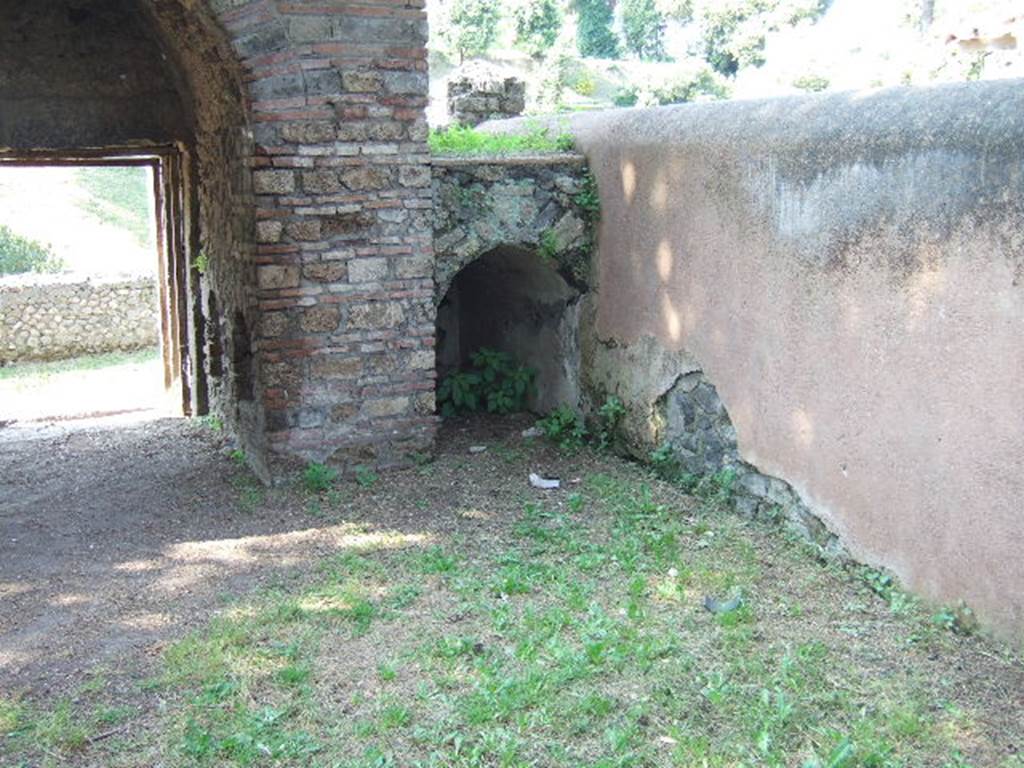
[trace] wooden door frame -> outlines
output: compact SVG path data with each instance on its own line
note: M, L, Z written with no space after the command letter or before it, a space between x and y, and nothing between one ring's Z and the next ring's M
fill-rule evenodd
M0 166L45 167L49 166L78 167L84 166L147 167L152 168L153 196L155 207L158 291L159 297L161 350L165 389L178 391L183 416L204 415L208 410L205 370L205 345L202 338L203 321L193 254L198 253L198 232L194 183L190 155L182 145L160 145L156 146L49 151L31 151L14 154L0 153Z

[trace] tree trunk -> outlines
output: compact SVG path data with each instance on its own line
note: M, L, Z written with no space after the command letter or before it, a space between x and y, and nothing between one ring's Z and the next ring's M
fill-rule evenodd
M920 0L920 26L923 31L929 30L934 20L935 6L935 0Z

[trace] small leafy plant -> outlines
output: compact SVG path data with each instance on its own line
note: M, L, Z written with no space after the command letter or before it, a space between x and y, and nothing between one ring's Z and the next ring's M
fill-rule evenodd
M562 405L537 422L537 426L542 430L545 436L563 450L572 450L582 447L587 436L587 431L582 417L568 405Z
M610 394L598 410L599 424L599 432L598 437L599 447L603 450L611 448L618 442L620 425L626 414L626 410L622 401L616 396Z
M979 628L978 620L971 608L962 601L954 606L947 606L932 617L933 622L943 628L954 633L967 636L975 634Z
M314 462L309 464L303 472L303 483L307 491L311 493L321 493L330 490L337 479L338 473L336 469L321 463Z
M491 413L507 414L523 410L534 385L535 370L517 363L506 353L488 348L482 348L471 355L473 370L452 372L439 386L437 396L442 416L450 417L460 413L477 411L484 409Z
M573 200L587 215L590 222L595 224L600 218L600 200L596 177L589 170L583 179L580 191L574 196Z
M669 482L674 482L680 479L683 472L670 443L665 442L649 454L649 460L656 473L660 478Z
M379 479L379 475L370 468L363 466L357 466L355 469L355 477L356 481L362 488L369 489L376 485Z
M558 237L553 229L546 229L540 235L537 253L539 257L542 261L549 262L556 260L559 252L558 241Z

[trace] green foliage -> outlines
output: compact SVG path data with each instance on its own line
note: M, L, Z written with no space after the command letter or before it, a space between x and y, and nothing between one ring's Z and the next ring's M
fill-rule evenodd
M224 427L223 421L219 416L208 414L203 416L199 417L199 422L212 431L218 433L223 431Z
M958 605L945 607L932 617L934 623L954 633L966 636L975 634L979 628L979 623L972 609L961 601Z
M428 140L431 151L435 154L452 155L496 155L537 152L572 151L575 142L570 134L551 135L548 127L533 123L525 134L494 134L482 132L470 127L453 126L440 130L432 130Z
M555 261L559 253L558 240L556 233L553 229L546 229L541 234L539 239L538 256L545 261Z
M702 68L688 75L680 75L671 80L660 83L645 83L626 87L619 90L614 99L617 106L652 106L684 103L702 100L717 100L729 98L729 89L723 77L708 68Z
M534 383L535 370L517 363L506 353L487 348L482 348L471 355L473 370L454 372L444 379L438 389L437 398L442 416L447 418L463 412L472 412L485 409L489 412L505 414L523 410Z
M541 58L554 44L558 36L563 20L561 9L555 0L523 0L515 8L513 13L517 44L535 58Z
M54 252L51 246L18 235L5 225L0 225L0 275L18 274L31 272L42 273L57 273L63 268L63 262Z
M693 20L694 8L694 0L656 0L656 6L659 12L667 19L671 19L683 24L689 23Z
M325 492L331 489L338 477L338 473L336 469L321 463L314 462L309 464L303 472L303 483L307 491L311 493L320 493Z
M649 454L649 461L658 476L663 479L670 482L678 481L681 477L682 473L681 468L672 447L669 443L664 443Z
M830 82L828 78L818 75L805 75L795 79L792 83L794 87L807 92L820 92L828 89Z
M367 489L373 488L379 480L379 475L370 468L363 466L357 466L355 469L355 477L356 481L362 488Z
M577 25L577 46L581 55L585 57L614 59L619 57L620 53L618 40L612 30L613 15L611 8L606 0L575 0L574 5L578 18Z
M583 446L587 435L587 431L582 416L567 404L559 407L537 422L537 426L542 430L546 438L550 440L564 450L570 450L577 449Z
M479 410L481 405L480 391L481 385L481 378L478 373L470 371L457 371L448 375L442 382L438 388L437 399L442 415L446 418L453 416L461 412L473 412Z
M597 84L592 74L587 69L581 69L573 79L570 85L571 89L580 96L589 97L593 96L597 88Z
M138 166L109 166L105 167L86 167L78 169L77 176L80 187L89 195L80 205L85 211L102 222L125 230L132 234L140 246L146 246L150 241L153 233L151 219L153 202L148 169Z
M35 363L23 363L0 366L0 381L9 380L40 379L44 381L56 376L81 372L106 369L122 366L137 365L160 359L160 350L155 347L134 352L120 352L106 353L64 360Z
M587 68L579 56L574 39L569 36L563 35L556 40L555 44L548 52L542 64L540 81L536 93L536 107L542 111L551 112L563 112L566 108L563 98L567 90L574 90L580 78L587 75Z
M582 182L581 189L574 197L572 201L584 211L590 224L596 224L600 219L600 199L597 180L592 171L588 170Z
M607 397L605 401L598 410L599 422L599 447L604 450L615 446L619 440L619 430L622 420L626 414L624 403L616 396L612 395Z
M486 53L496 40L498 23L500 19L500 6L490 0L454 0L447 26L442 33L450 46L459 56L460 63L468 57L478 56Z
M786 26L791 26L805 19L818 19L828 7L828 0L730 0L723 2L716 0L703 0L693 12L702 30L702 55L711 67L722 75L733 76L742 68L748 66L760 66L765 63L764 52L767 34Z
M654 0L623 0L622 5L623 30L626 48L642 60L662 61L668 58L664 47L665 19L658 9Z
M455 500L438 497L441 508L485 509L494 524L402 528L404 533L371 524L380 499L365 498L352 509L353 533L374 534L293 574L275 574L190 623L195 630L162 649L163 669L139 691L130 674L47 701L44 694L24 702L0 696L0 752L11 766L99 765L238 766L381 768L404 766L598 768L762 766L816 768L968 768L964 753L1013 729L1020 707L1010 693L1020 664L984 639L953 642L931 624L926 647L908 648L901 641L921 623L864 605L863 594L839 568L824 567L801 547L766 526L702 505L681 504L677 493L623 463L595 455L586 458L582 479L563 494L495 493L482 466L468 477ZM506 471L519 478L546 455L515 440L519 455ZM442 456L437 488L448 488L465 460L452 453ZM424 489L421 477L393 478L395 499L412 499ZM1022 768L1016 756L989 764ZM719 610L704 610L702 596L711 596ZM800 602L813 612L803 621ZM361 674L362 686L344 685ZM713 484L728 487L724 474Z
M209 259L205 252L200 251L193 260L193 265L197 272L201 275L205 274L209 267Z

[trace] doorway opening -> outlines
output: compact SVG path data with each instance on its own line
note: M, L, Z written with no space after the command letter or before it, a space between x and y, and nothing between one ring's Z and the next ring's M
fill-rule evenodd
M0 422L35 422L126 414L192 415L194 399L189 380L182 374L187 355L182 309L186 287L183 221L182 153L174 147L40 155L3 156L0 165Z
M531 249L502 245L465 266L456 276L438 308L436 346L438 381L442 382L454 372L471 368L473 354L482 349L491 349L504 353L517 363L532 369L535 375L533 389L526 400L526 407L536 413L545 413L561 405L577 406L580 398L578 334L581 292L562 277L549 260L544 260Z

